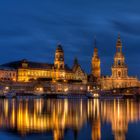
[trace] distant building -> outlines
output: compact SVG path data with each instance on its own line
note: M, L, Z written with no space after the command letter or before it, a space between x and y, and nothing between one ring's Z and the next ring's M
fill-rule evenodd
M93 55L92 60L92 73L93 77L97 78L98 80L100 78L101 74L100 61L100 59L98 55L98 50L96 46L95 46Z
M100 63L100 59L98 55L98 48L96 46L96 40L94 40L94 50L91 62L91 73L92 74L88 75L88 89L91 90L97 88L101 87L100 86L101 71Z
M135 77L129 77L128 74L128 69L126 64L125 63L125 58L122 52L122 43L120 37L120 36L119 34L116 46L116 52L114 58L114 64L112 66L112 75L110 76L102 77L101 80L101 88L106 90L110 89L119 88L136 87L139 86L139 82L137 78Z
M15 69L11 69L10 67L10 69L7 67L5 67L1 66L0 69L0 81L14 81L14 83L17 79L17 71Z
M64 52L62 46L59 44L56 49L55 55L54 66L55 69L62 70L63 69L64 70L65 69L64 58Z
M6 64L1 65L12 69L16 69L17 73L17 81L20 82L28 82L38 80L36 81L41 81L58 82L77 82L86 83L87 81L87 74L83 71L81 67L78 63L78 60L76 64L75 62L73 68L70 68L65 64L64 59L64 53L63 49L61 45L58 45L56 49L54 63L52 64L45 63L41 63L29 61L25 59L20 61L11 62Z

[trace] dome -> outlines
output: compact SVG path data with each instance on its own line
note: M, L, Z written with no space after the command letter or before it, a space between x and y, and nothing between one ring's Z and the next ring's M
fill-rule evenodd
M58 44L56 50L57 51L62 51L63 53L63 49L61 45L62 44Z
M23 63L27 63L29 61L27 59L23 59L21 60Z

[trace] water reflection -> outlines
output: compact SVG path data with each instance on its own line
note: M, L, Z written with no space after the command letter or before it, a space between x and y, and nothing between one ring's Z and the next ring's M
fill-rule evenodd
M36 133L47 133L51 134L54 140L59 140L66 139L65 136L68 130L72 130L74 137L70 138L77 139L78 134L85 125L89 124L89 131L90 137L86 134L81 134L83 138L88 138L94 140L102 140L102 135L101 130L103 125L107 123L111 125L112 134L115 140L125 140L128 129L129 122L130 123L138 122L140 118L140 102L136 102L133 100L103 100L101 101L97 99L91 100L58 100L52 99L54 100L44 99L22 99L18 100L14 99L10 100L4 99L6 100L0 100L0 126L1 130L15 130L13 131L22 136L26 136L27 134Z

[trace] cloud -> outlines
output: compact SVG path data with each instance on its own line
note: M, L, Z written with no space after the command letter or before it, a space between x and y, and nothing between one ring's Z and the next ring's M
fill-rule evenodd
M126 34L131 35L136 37L140 37L140 27L139 29L140 21L140 17L136 14L128 13L130 14L125 14L120 17L122 18L116 19L112 19L111 22L113 27L117 30Z
M140 11L139 6L139 2L135 0L133 2L129 2L125 0L122 3L122 0L115 1L109 0L105 1L93 0L60 0L62 1L54 0L40 0L42 1L34 0L26 0L22 1L16 0L6 0L0 2L0 15L1 19L0 26L0 57L1 55L0 63L6 62L12 60L23 58L31 59L37 61L49 62L49 61L53 62L55 49L58 42L61 42L62 46L64 47L66 64L67 62L70 66L73 62L73 58L77 56L83 68L90 73L91 59L93 52L93 47L94 37L96 34L97 42L97 46L99 49L99 54L101 58L102 70L105 74L106 73L110 72L110 68L113 61L113 57L115 52L115 48L117 36L118 32L121 32L122 39L124 47L125 54L128 62L130 66L134 72L139 71L133 68L138 64L139 57L138 55L140 51L139 47L140 45L139 36L140 38L140 31L139 27L140 23L140 19L139 15ZM134 57L135 64L131 65L132 61L130 55Z

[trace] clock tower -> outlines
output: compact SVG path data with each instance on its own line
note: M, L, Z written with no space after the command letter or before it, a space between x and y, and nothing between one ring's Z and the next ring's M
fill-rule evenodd
M127 78L128 77L127 72L128 74L128 70L127 67L125 63L125 58L122 52L122 44L121 40L120 35L118 35L118 39L116 45L116 52L114 58L114 63L112 67L112 78L120 78L118 79Z
M64 69L64 52L62 46L59 44L56 49L55 56L54 65L55 69Z
M100 59L98 55L98 50L96 46L96 41L95 39L94 46L94 51L92 59L92 73L93 77L98 78L96 79L100 78L101 74L100 63Z

